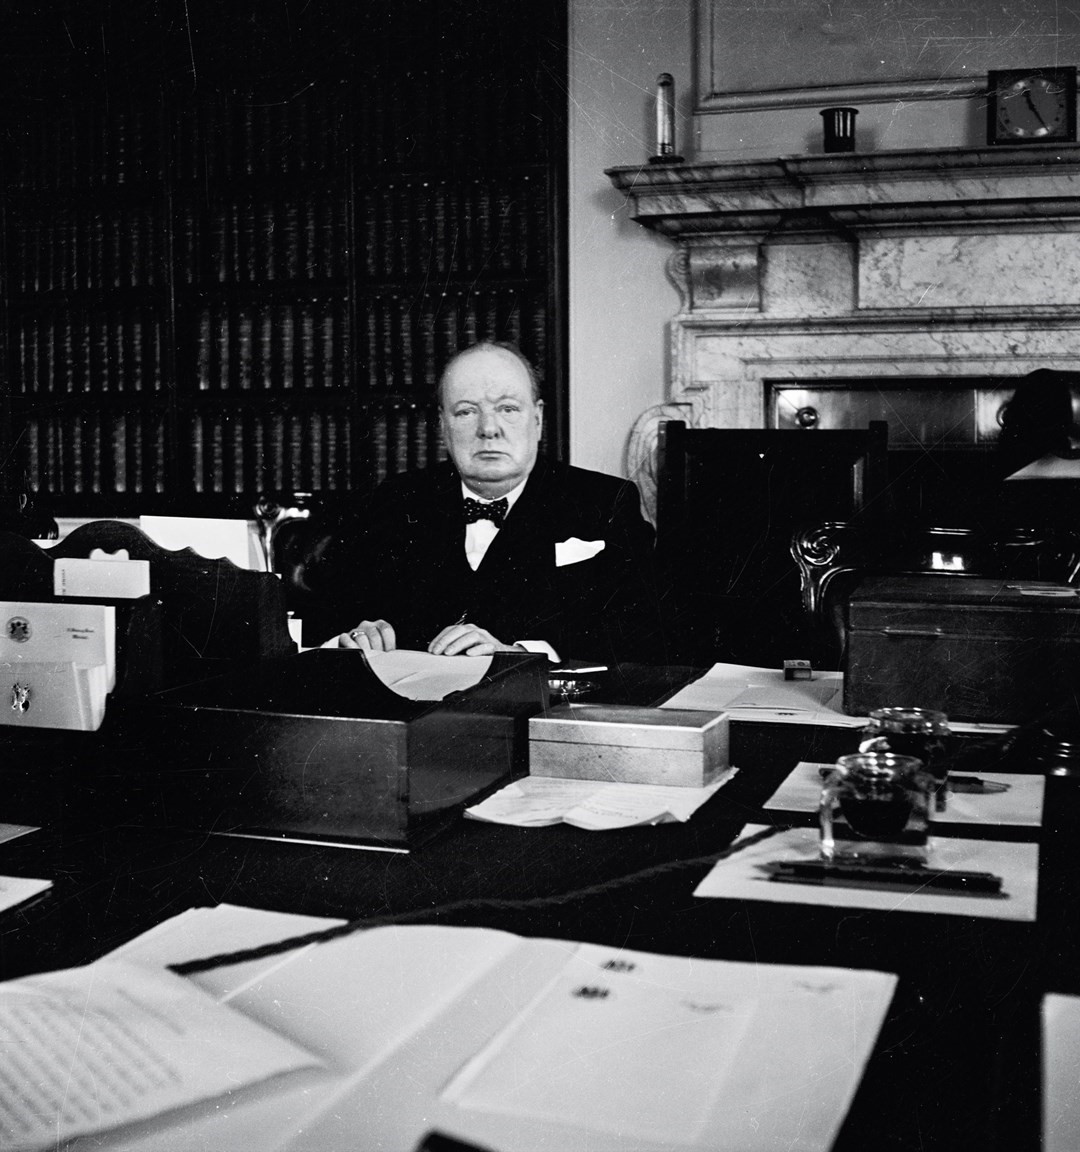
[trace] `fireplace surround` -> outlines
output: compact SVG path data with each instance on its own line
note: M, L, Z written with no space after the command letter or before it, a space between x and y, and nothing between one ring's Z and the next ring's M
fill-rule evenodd
M608 179L627 196L633 219L673 241L668 271L681 299L669 328L670 388L665 402L641 413L631 437L627 462L649 503L657 422L675 417L697 427L842 427L854 408L859 418L890 419L888 394L915 388L907 404L924 411L923 432L912 434L910 419L891 420L890 443L897 447L936 447L945 428L972 450L992 442L1010 382L1037 368L1078 369L1080 353L1080 145L1038 146L802 156L748 161L621 167L607 170ZM854 394L834 409L820 402L847 390Z

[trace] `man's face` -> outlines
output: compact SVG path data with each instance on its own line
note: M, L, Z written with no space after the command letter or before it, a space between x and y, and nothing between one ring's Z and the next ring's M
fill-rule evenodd
M465 484L478 495L491 499L505 495L529 475L536 461L542 425L542 402L533 400L531 383L523 365L510 352L495 348L468 353L451 366L443 381L441 414L447 449Z

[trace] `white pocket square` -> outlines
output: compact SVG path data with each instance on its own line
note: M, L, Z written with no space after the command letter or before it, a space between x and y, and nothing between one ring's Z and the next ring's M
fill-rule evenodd
M605 540L587 541L575 537L571 537L564 541L556 542L555 547L556 566L561 567L581 562L592 558L602 551L606 545Z

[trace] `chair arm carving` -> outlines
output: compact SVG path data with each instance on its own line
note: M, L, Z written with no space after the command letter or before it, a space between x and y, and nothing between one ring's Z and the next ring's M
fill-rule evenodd
M790 550L799 570L801 594L805 610L813 616L820 614L826 587L837 574L853 567L852 558L848 553L841 562L840 556L857 536L853 527L845 522L825 522L798 529L793 535Z

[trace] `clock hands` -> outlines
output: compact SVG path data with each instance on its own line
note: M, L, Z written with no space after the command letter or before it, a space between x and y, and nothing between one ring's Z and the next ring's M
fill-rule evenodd
M1024 89L1024 97L1028 106L1037 118L1043 127L1049 130L1049 127L1033 100L1029 89Z

